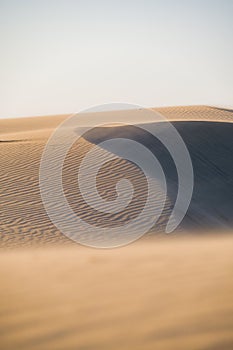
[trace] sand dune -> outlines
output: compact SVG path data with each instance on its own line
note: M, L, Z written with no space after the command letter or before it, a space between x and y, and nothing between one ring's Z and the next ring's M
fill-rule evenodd
M49 220L42 204L39 187L39 166L42 153L49 136L57 125L68 116L27 118L19 120L2 120L0 124L1 186L0 190L1 208L1 247L49 243L53 242L70 243L68 239L62 235ZM173 123L185 141L190 153L193 164L195 177L193 198L190 207L184 220L179 229L232 228L232 200L233 187L232 176L232 157L233 147L232 138L233 124L228 121L233 121L233 113L215 108L207 107L177 107L158 109L171 120L176 119ZM78 166L82 157L94 144L99 142L99 138L109 136L121 136L128 132L125 127L119 128L107 128L103 131L98 128L96 132L88 135L72 148L68 155L68 160L64 168L64 183L67 197L74 210L79 210L79 215L84 216L86 220L101 220L98 216L94 216L92 211L87 212L87 208L76 190L76 178ZM176 170L164 148L157 142L141 132L129 131L130 137L145 143L147 147L153 151L165 170L168 187L168 197L162 216L153 231L162 232L174 204L177 188L177 179ZM122 222L128 217L135 216L140 209L140 203L142 199L142 177L135 175L135 170L129 162L119 161L118 164L113 164L110 172L128 176L136 181L140 200L135 201L122 218L115 217L115 221ZM98 188L104 197L105 193L114 197L114 188L117 178L112 182L108 172L104 172ZM163 123L158 123L158 128L163 128ZM114 120L115 112L111 112ZM97 156L101 157L101 150Z
M172 107L156 109L170 120L183 138L190 153L194 170L194 189L192 201L183 222L171 236L163 232L175 202L177 190L177 172L168 153L161 144L137 128L148 121L141 119L139 110L137 123L130 128L120 126L116 127L97 128L73 145L68 153L64 164L63 185L67 199L74 212L90 223L97 223L103 227L120 226L140 213L145 201L146 186L142 172L131 163L123 160L114 161L103 169L98 179L98 189L103 198L110 200L116 198L115 184L122 178L127 178L133 183L135 192L133 201L123 213L101 215L89 208L82 198L77 185L77 170L83 156L103 138L128 136L145 144L157 157L165 171L168 189L166 202L160 218L149 234L132 245L116 250L95 250L77 245L59 232L49 219L42 203L39 185L39 172L40 160L48 138L57 126L68 117L67 115L6 120L0 121L0 200L1 206L0 255L0 348L6 349L172 349L229 350L233 348L233 286L232 282L233 260L232 256L233 202L232 157L233 111L214 107L200 106ZM96 156L101 158L106 150L99 148ZM155 205L159 205L161 195L158 188ZM158 122L157 128L165 128L164 122ZM116 112L112 112L112 120L116 122Z

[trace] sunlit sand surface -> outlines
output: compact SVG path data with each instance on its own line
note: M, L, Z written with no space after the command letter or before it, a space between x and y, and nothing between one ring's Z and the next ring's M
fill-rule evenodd
M204 350L221 349L233 349L233 240L231 236L211 237L186 239L141 240L126 247L112 250L98 250L76 246L19 250L2 253L0 259L1 286L0 290L1 310L0 317L1 349L158 349Z
M156 225L144 238L126 247L110 250L97 250L80 246L61 234L48 218L41 199L39 184L39 166L44 147L53 130L69 116L51 116L0 121L0 201L1 205L0 218L1 227L0 234L0 349L7 349L151 349L228 350L233 349L233 249L233 184L232 177L233 169L232 156L233 114L231 110L203 106L173 107L155 109L171 121L183 138L189 150L194 168L194 193L188 212L179 228L171 236L163 233L174 203L174 194L177 189L175 171L162 147L156 144L150 146L157 154L166 170L169 192L162 214ZM104 220L87 208L76 188L76 169L85 153L107 133L120 137L126 130L122 128L98 129L95 133L82 138L69 152L64 167L64 191L73 210L90 223L96 222L106 225ZM144 185L142 174L126 161L120 160L112 163L110 169L102 172L97 186L102 198L115 199L114 184L110 175L116 172L115 182L122 176L127 177L134 182L136 194L135 201L125 214L114 217L115 223L122 225L140 212L143 201ZM135 134L134 129L130 135L150 143L144 134ZM139 110L137 125L147 123L141 119ZM112 122L116 122L116 112L112 112ZM160 195L158 191L155 205L159 205Z

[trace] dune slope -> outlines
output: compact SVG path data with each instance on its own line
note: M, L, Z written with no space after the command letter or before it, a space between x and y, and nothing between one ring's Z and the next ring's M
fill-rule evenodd
M39 187L39 168L42 152L50 134L67 116L27 118L19 120L1 120L0 125L0 149L1 163L0 180L1 184L0 193L1 211L0 215L1 229L1 246L12 246L38 244L55 242L68 243L68 239L62 235L50 221L44 209L41 199ZM192 202L185 218L179 229L204 229L213 228L230 229L233 224L232 217L233 204L232 159L233 145L232 141L233 125L233 112L207 107L175 107L158 109L158 111L170 119L184 140L189 150L193 164L195 181ZM166 204L160 219L154 228L154 232L162 232L167 221L177 194L177 177L176 170L165 148L155 140L141 132L129 131L123 128L105 128L104 133L99 127L95 133L84 138L70 150L67 163L64 168L64 186L66 194L71 206L86 220L102 220L86 207L80 196L76 191L76 184L77 166L85 153L104 136L118 137L126 135L144 144L155 153L162 165L167 178L168 196ZM119 224L136 215L141 209L141 202L143 205L143 177L139 175L135 176L135 171L129 163L122 161L111 165L110 173L117 173L135 180L138 196L133 204L125 214L114 218ZM113 181L108 171L103 171L100 178L99 189L102 195L113 199L115 194L115 186L117 178ZM163 128L163 123L157 123L159 128ZM117 114L112 112L113 122ZM160 196L158 191L157 201L158 205ZM101 150L97 156L101 156Z

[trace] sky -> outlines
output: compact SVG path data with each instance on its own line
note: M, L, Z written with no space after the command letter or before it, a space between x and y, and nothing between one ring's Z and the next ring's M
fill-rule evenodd
M0 118L72 113L78 112L96 105L115 102L135 104L147 107L202 104L233 107L233 0L144 0L140 1L122 0L115 1L93 0L0 0L0 38L1 42L0 71Z

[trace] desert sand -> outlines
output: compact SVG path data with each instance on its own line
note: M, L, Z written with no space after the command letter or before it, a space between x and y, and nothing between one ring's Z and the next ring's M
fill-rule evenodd
M150 145L152 151L156 151L168 174L169 196L158 224L146 236L126 247L108 250L98 250L80 246L61 234L48 218L41 200L39 185L39 165L45 144L53 131L69 115L17 119L0 121L0 148L1 160L0 182L1 223L0 238L1 255L0 260L0 349L201 349L233 349L233 235L233 203L232 158L233 112L229 110L204 106L185 107L172 107L156 109L170 120L182 136L189 150L194 170L194 193L189 209L181 225L172 235L164 235L164 228L174 203L174 194L177 186L174 166L169 163L169 157L158 144L152 144L145 134L136 134L132 131L131 136L142 139ZM110 133L119 137L125 133L125 128L96 129L94 134L85 136L68 154L68 161L64 165L64 191L74 211L90 222L97 221L104 225L105 221L87 208L75 188L76 168L83 154L102 137ZM134 182L137 195L135 201L126 214L112 218L120 225L141 211L143 178L128 162L120 161L112 164L111 172L117 172L118 176L126 176ZM103 171L99 184L101 196L112 199L115 194L110 174ZM138 119L139 126L147 121ZM158 123L158 128L163 127L163 123ZM112 112L113 121L116 115Z

